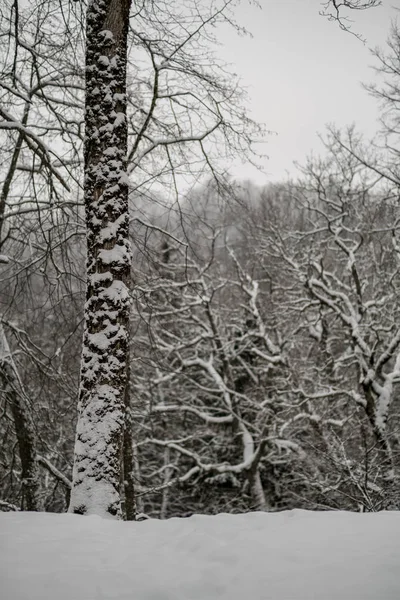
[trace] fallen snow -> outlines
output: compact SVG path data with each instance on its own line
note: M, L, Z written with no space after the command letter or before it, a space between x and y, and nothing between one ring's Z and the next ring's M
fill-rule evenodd
M6 600L305 600L399 600L400 593L400 512L388 512L363 514L340 512L312 512L295 510L278 513L253 513L242 515L194 516L186 519L150 520L137 523L116 522L95 516L84 517L70 514L0 513L0 597Z

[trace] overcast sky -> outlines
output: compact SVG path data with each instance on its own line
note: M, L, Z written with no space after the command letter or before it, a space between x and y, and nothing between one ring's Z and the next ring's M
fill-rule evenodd
M313 150L318 152L322 149L316 133L323 133L326 124L334 123L338 126L345 126L354 122L361 131L370 136L377 130L378 107L376 101L363 90L361 83L371 83L375 77L372 67L375 62L368 49L378 46L384 47L391 23L400 13L395 7L398 2L383 0L383 6L362 12L351 11L352 29L366 39L365 45L354 36L341 30L336 24L319 15L321 8L320 0L260 0L262 11L244 1L236 13L238 22L252 33L253 37L240 37L228 28L221 31L219 39L222 45L219 52L237 74L248 91L250 115L277 133L269 138L264 150L270 158L262 162L266 172L263 176L245 166L234 167L232 175L249 178L258 183L280 180L287 170L294 175L293 161L302 161Z

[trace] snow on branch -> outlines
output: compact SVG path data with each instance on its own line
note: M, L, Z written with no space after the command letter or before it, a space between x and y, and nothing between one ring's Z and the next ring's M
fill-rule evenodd
M6 501L0 500L0 510L5 511L14 511L12 512L20 511L20 508L13 504Z
M195 415L207 423L214 424L227 424L233 422L233 416L231 415L220 417L213 416L203 412L195 408L190 406L172 405L159 404L151 408L151 412L156 412L160 413L169 412L187 412Z
M22 134L27 144L34 153L38 154L43 163L49 170L59 181L68 192L71 191L69 186L63 177L54 166L49 155L55 153L45 145L41 138L36 135L29 129L20 122L14 119L10 114L0 107L0 114L4 120L0 122L0 129L15 130ZM61 162L62 162L60 158L56 157Z
M47 459L42 456L38 455L37 458L38 463L42 465L46 469L58 480L68 489L72 489L72 484L70 480L64 475Z

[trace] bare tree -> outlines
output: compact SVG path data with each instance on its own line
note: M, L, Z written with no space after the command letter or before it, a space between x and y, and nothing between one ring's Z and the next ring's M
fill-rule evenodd
M6 401L4 413L6 423L11 412L18 447L21 470L18 474L18 461L6 460L4 464L5 481L20 480L16 495L23 509L37 510L44 506L40 489L38 428L34 426L36 406L31 387L26 384L26 373L18 367L15 342L24 331L25 340L31 340L25 329L20 330L7 320L21 309L19 282L23 279L27 282L34 271L39 272L47 262L51 252L62 244L55 233L50 242L50 229L55 228L59 232L61 198L64 191L69 190L74 173L74 149L69 163L63 159L63 150L67 147L79 150L79 133L74 123L73 114L79 103L79 86L76 80L77 71L69 39L60 37L61 27L56 24L46 4L39 4L33 12L28 6L22 12L18 2L5 3L0 16L2 67L0 90L0 130L2 134L3 161L1 167L0 211L0 251L3 256L1 274L0 323L2 355L1 363L2 389ZM54 69L54 43L62 50L57 60L58 72ZM29 354L28 345L21 343L19 356ZM34 232L29 214L38 220L38 233ZM26 285L24 303L27 307L29 283ZM37 367L43 369L42 360L37 356ZM61 135L63 149L58 141Z
M87 11L85 147L85 200L87 235L87 285L78 418L70 511L81 514L92 513L115 516L120 516L120 470L125 414L124 397L128 379L129 347L130 266L131 256L129 239L128 184L126 169L127 139L126 94L126 59L130 4L130 0L94 0L89 3Z
M381 6L383 2L380 0L326 0L320 3L323 8L320 14L328 18L329 20L337 22L342 30L352 33L361 40L363 38L358 34L353 32L352 27L352 21L346 14L347 11L362 11Z
M18 443L21 466L21 482L22 486L21 497L21 510L37 511L41 510L39 475L39 467L37 458L36 435L31 408L13 359L3 326L0 321L0 381L13 416Z

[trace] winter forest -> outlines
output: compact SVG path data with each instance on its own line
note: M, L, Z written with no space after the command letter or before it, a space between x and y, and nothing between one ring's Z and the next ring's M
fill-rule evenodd
M265 127L247 115L243 89L218 56L216 45L220 25L243 29L236 20L234 0L33 0L2 0L0 14L0 510L5 512L22 511L93 514L131 521L224 513L271 512L291 510L374 512L400 509L400 161L400 29L394 22L386 46L370 55L375 71L364 93L373 96L382 117L373 140L354 128L329 127L323 135L324 151L304 159L295 176L262 186L236 179L228 167L236 158L257 165ZM363 35L347 19L350 13L379 10L379 1L315 2L322 22L327 19L346 36Z

